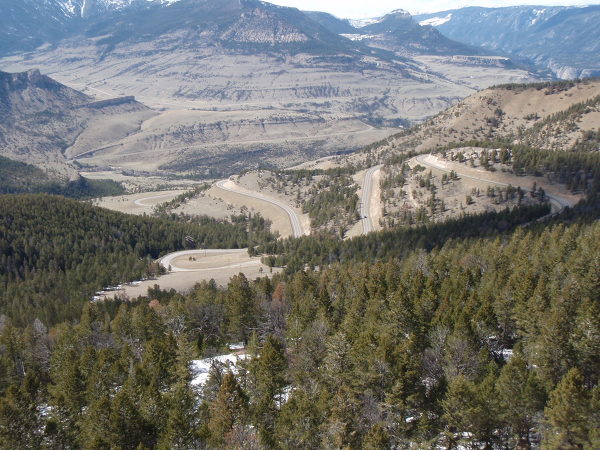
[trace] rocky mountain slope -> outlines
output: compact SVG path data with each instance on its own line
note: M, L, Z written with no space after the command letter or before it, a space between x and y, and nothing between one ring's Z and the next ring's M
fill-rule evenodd
M401 14L391 14L372 27L390 27L390 32L373 28L373 33L389 35L391 40L370 46L365 41L349 39L322 22L296 9L280 7L255 0L205 0L106 2L60 2L49 0L68 19L68 31L29 52L5 52L0 61L0 69L17 72L38 68L58 81L99 100L132 95L145 104L162 112L160 120L146 122L137 133L126 133L110 120L110 133L99 132L102 120L97 120L64 152L86 164L152 171L191 171L197 174L225 175L248 166L281 166L336 153L346 153L396 132L398 127L421 121L476 91L497 82L521 82L534 79L529 72L499 64L479 63L488 56L466 55L462 44L452 43L430 27L421 27ZM456 51L469 60L454 60L454 55L432 54L447 43L446 52ZM404 42L406 33L412 36L409 47L399 47L391 41ZM14 0L18 4L33 6L26 0ZM469 77L465 77L464 65L469 65ZM93 6L95 12L84 13Z
M2 0L8 13L2 19L3 33L7 40L0 48L1 53L19 52L47 42L53 44L65 39L84 36L97 40L98 47L106 50L122 42L148 41L183 30L191 33L190 38L202 37L202 43L237 48L241 46L247 52L257 51L257 47L278 45L287 46L287 50L314 53L345 51L361 53L363 49L332 33L294 8L284 8L255 0L223 0L218 2L211 0L46 0L39 2L28 0Z
M0 54L5 54L13 51L30 50L46 42L51 42L60 39L68 30L71 15L56 2L52 0L48 1L24 0L15 1L11 0L0 0L0 47Z
M487 85L489 79L479 80L476 70L473 83L466 87L439 70L431 70L422 63L385 49L374 48L341 36L294 8L285 8L253 0L181 0L170 5L157 2L135 2L130 6L87 18L75 17L68 33L26 55L15 53L0 60L3 70L20 71L38 67L58 80L78 89L90 86L90 94L107 96L134 95L147 104L169 107L201 107L209 109L226 105L246 103L244 108L281 108L298 112L326 113L356 118L373 123L399 124L427 117L471 93L481 84ZM494 73L495 78L504 81L523 81L530 78L526 71L499 70Z
M384 227L405 226L443 220L463 214L471 214L538 202L548 193L554 212L566 205L573 207L586 194L597 192L600 173L600 79L588 79L579 81L558 81L530 84L509 84L482 90L420 125L366 147L361 151L331 160L314 162L310 168L339 170L349 172L359 169L354 175L355 179L361 179L366 168L381 167L380 187L383 216L379 225ZM523 195L536 187L547 193L529 194L526 199Z
M224 104L239 103L269 103L269 107L280 106L298 111L329 112L372 120L419 119L447 106L471 91L440 77L431 77L416 63L386 51L373 49L329 31L296 9L279 7L253 0L215 2L206 0L183 0L167 6L152 3L116 11L85 21L85 28L79 28L54 45L39 48L26 56L16 55L0 62L6 70L16 71L39 67L60 81L80 89L79 81L105 91L107 97L132 94L149 104L197 103ZM522 73L509 73L509 77L528 76ZM427 94L421 90L427 85Z
M558 77L569 78L596 76L600 74L600 4L586 7L519 6L502 8L486 8L472 7L414 16L419 23L432 25L445 35L452 39L530 61L537 66L546 68Z
M17 161L32 164L43 169L50 179L61 180L77 179L77 170L67 162L64 152L76 139L88 133L88 127L92 122L102 120L105 133L109 123L118 123L122 133L128 133L135 127L133 117L141 118L152 114L148 109L131 98L112 99L112 101L94 102L92 98L57 82L35 70L22 73L12 73L0 72L0 155Z
M426 54L431 55L483 55L487 53L483 49L451 40L434 28L428 25L423 26L416 22L409 12L402 10L396 10L382 17L364 23L352 25L352 22L321 13L307 13L315 20L332 31L337 32L355 41L359 41L371 47L384 49L402 55Z

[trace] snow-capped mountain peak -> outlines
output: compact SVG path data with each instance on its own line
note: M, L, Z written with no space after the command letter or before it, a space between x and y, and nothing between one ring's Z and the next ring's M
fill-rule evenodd
M355 28L363 28L373 24L382 22L384 18L392 16L404 16L411 17L411 15L408 11L401 9L397 9L392 11L384 16L372 18L356 19L347 19L350 24Z
M377 17L379 18L375 18L353 19L348 19L349 23L354 27L357 28L361 28L365 27L374 23L378 23L381 19L381 17Z
M87 17L99 13L123 9L137 5L142 5L150 3L161 5L169 5L180 0L57 0L57 2L67 15L74 16Z
M396 15L411 16L411 14L407 11L403 9L398 9L391 11L388 15Z
M429 25L435 27L439 26L450 21L452 18L452 13L450 13L444 17L435 17L420 21L419 23L421 26L425 26Z

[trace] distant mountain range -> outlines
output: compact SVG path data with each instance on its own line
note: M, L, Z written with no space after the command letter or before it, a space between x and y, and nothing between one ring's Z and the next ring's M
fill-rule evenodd
M284 46L287 50L317 53L342 51L360 54L364 46L359 46L318 24L295 8L284 8L255 0L74 0L0 0L0 10L4 13L0 17L0 54L15 53L32 50L38 46L46 43L55 44L68 38L79 37L97 38L97 45L111 48L120 43L147 41L185 29L190 40L233 48L254 52L263 47Z
M600 72L600 5L585 7L554 7L524 6L501 8L471 7L412 17L406 11L396 10L382 17L357 21L337 18L329 14L317 12L301 12L294 8L285 8L254 0L0 0L0 55L14 54L32 50L44 44L56 45L65 40L83 37L93 39L102 52L109 51L116 45L126 42L148 42L165 36L179 33L177 45L210 45L252 53L267 50L331 55L340 53L353 58L368 55L388 61L413 54L444 55L502 55L512 57L550 71L558 77L567 78L594 76ZM170 43L176 44L170 35Z
M420 26L409 13L403 10L396 10L382 17L363 21L353 21L345 19L338 19L330 14L317 12L305 12L309 17L331 31L355 41L361 42L375 48L383 49L397 53L413 54L454 55L482 55L491 53L477 47L451 40L431 26Z
M327 13L313 12L301 12L294 8L286 8L255 0L0 0L0 55L31 50L46 43L56 44L63 40L77 36L98 38L97 44L113 46L124 41L147 41L183 29L191 33L190 38L201 37L202 41L229 47L244 47L247 52L256 51L258 46L284 45L289 50L315 53L330 52L363 53L372 54L373 49L365 51L365 45L399 54L404 51L431 54L483 54L487 52L471 45L466 45L449 39L432 27L419 25L406 11L397 10L377 19L358 21L339 19ZM379 52L376 57L390 59L391 55Z
M171 107L176 100L228 103L259 102L303 112L325 112L360 118L371 123L396 125L423 118L435 113L489 82L491 75L502 81L526 81L531 76L526 71L504 72L486 74L482 82L458 81L438 65L433 69L413 55L483 55L482 50L450 40L433 28L419 26L407 13L396 11L359 31L348 22L326 14L310 13L255 0L181 0L177 1L115 0L11 0L4 8L12 12L0 22L0 65L4 70L21 71L38 67L58 80L80 89L82 84L94 85L93 96L110 86L109 96L134 95L150 106L163 105L166 97ZM490 62L477 59L466 63L485 66ZM456 63L449 60L440 63L452 66Z
M520 6L500 8L488 8L472 7L414 16L420 24L433 26L448 38L529 61L538 67L547 69L559 78L572 78L596 76L600 75L600 4L595 6L579 7Z
M495 83L532 81L536 78L528 71L511 66L509 60L490 57L483 50L448 39L431 26L421 26L401 10L361 27L325 14L308 13L255 0L180 0L175 2L136 0L0 0L0 69L9 72L23 72L38 69L59 82L98 100L133 96L155 111L135 111L122 120L105 117L103 126L98 114L86 115L85 122L94 126L81 126L84 119L70 115L71 105L65 105L59 133L54 133L57 113L51 110L53 129L39 131L45 136L64 138L46 147L32 146L27 151L36 158L16 158L29 142L26 133L10 136L13 144L0 148L8 157L42 164L44 148L62 161L75 158L86 164L152 171L189 171L202 174L226 174L246 167L283 165L316 157L354 150L393 133L399 127L422 121L480 89ZM30 130L40 130L31 120Z

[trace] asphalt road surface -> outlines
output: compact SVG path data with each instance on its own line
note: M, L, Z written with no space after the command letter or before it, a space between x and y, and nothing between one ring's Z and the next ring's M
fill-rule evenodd
M251 192L240 189L230 180L222 180L216 183L217 187L224 190L236 193L236 194L245 196L267 202L283 210L288 216L291 224L294 237L301 237L304 233L298 216L294 210L284 203L274 198L258 193Z
M195 269L177 267L173 262L176 258L188 256L192 257L197 255L202 256L212 255L210 256L224 255L238 253L247 253L248 249L197 249L195 250L188 250L171 253L159 259L159 263L166 269L171 268L171 272L194 272L211 271L220 269L224 269L236 267L245 267L260 264L260 260L255 260L242 263L231 264L226 266Z
M363 227L363 234L368 234L374 230L372 218L370 214L370 208L372 197L373 177L376 172L381 169L382 165L378 165L370 168L365 174L364 179L360 207L360 214Z

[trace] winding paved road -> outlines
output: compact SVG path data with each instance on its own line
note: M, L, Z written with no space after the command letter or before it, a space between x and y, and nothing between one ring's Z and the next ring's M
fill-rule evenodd
M201 256L212 255L212 256L234 254L247 253L248 249L199 249L195 250L188 250L171 253L159 259L159 263L166 269L171 268L171 272L197 272L210 271L240 267L247 267L261 264L260 259L241 263L237 263L219 267L214 267L194 269L187 269L176 266L173 262L176 258L197 255Z
M574 206L575 201L564 197L546 193L546 197L550 200L551 205L554 210L553 212L560 212L566 207L570 207ZM449 173L451 170L436 162L434 156L430 154L416 156L416 159L419 163L429 167ZM509 184L484 178L478 177L455 171L458 176L465 178L506 187L510 185ZM530 192L531 189L521 186L521 189L525 192Z
M369 168L364 176L364 179L360 207L360 214L363 227L363 234L368 234L374 230L372 216L371 218L370 209L372 197L373 180L374 174L384 166L379 165Z
M233 181L227 180L221 180L215 184L218 188L244 196L264 201L273 205L283 210L288 216L291 224L294 237L300 237L304 234L299 217L293 209L284 203L274 198L258 193L244 190L238 187Z

